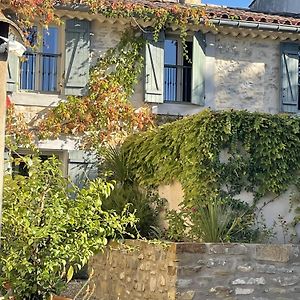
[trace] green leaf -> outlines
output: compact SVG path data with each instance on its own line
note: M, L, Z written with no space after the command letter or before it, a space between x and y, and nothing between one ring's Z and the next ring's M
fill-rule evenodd
M73 266L70 266L67 273L67 282L70 282L72 279L74 274L74 270Z

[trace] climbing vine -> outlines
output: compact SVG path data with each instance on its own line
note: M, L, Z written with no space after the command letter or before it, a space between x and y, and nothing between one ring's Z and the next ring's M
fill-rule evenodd
M134 85L137 81L143 66L143 58L140 54L145 42L142 38L137 38L132 34L126 33L116 47L107 51L104 57L99 60L97 64L90 72L89 87L89 92L87 97L69 97L66 102L62 102L56 107L50 110L44 119L39 123L38 130L41 138L50 138L57 137L62 134L79 136L83 137L81 143L85 148L95 150L100 147L105 143L113 141L119 143L127 136L135 132L144 130L153 126L153 117L150 108L143 107L136 111L130 102L129 99L133 92Z
M176 3L154 3L150 0L146 1L114 0L85 0L80 2L80 5L89 7L90 13L96 14L100 14L108 18L124 18L131 19L133 26L144 27L138 23L141 21L148 22L153 28L154 34L157 38L159 32L163 29L172 25L177 25L180 30L182 39L185 40L187 33L188 25L210 24L209 23L203 6L188 6ZM19 24L23 27L30 27L38 18L42 24L46 26L52 22L60 23L62 21L55 15L55 9L60 7L71 6L75 8L74 1L66 0L59 1L55 0L1 0L1 3L5 4L11 7L16 14Z
M180 28L181 36L184 46L187 34L188 26L207 22L204 8L200 6L189 6L173 3L155 3L148 1L83 0L79 4L89 7L90 13L103 15L108 18L126 18L131 24L131 34L126 33L114 49L109 50L106 54L90 72L89 93L87 97L68 97L67 101L59 104L56 108L50 110L46 116L38 125L35 133L38 138L54 138L63 134L70 135L81 135L84 148L93 149L113 140L118 142L123 140L126 136L139 130L145 130L153 125L153 118L148 107L144 107L136 111L129 100L143 67L143 58L141 54L144 46L144 38L133 35L143 32L153 32L154 38L158 38L159 32L163 29L175 24ZM71 5L75 10L74 2L67 0L58 1L54 0L1 0L1 2L12 9L20 26L26 28L32 26L37 19L46 27L52 22L61 22L55 13L57 8L63 8Z
M251 113L244 111L234 111L214 112L206 110L201 113L128 138L123 147L123 151L131 170L131 176L143 186L156 186L170 183L174 180L179 180L184 190L185 196L182 208L188 210L189 214L195 211L205 203L213 201L230 202L230 206L243 205L235 198L243 191L251 192L254 199L252 209L260 199L269 193L280 195L292 185L299 184L300 156L300 119L284 115L272 115L260 113ZM251 207L245 208L249 213Z

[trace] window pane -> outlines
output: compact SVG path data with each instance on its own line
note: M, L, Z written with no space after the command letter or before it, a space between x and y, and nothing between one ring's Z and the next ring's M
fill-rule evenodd
M25 36L28 41L30 46L26 53L24 54L21 65L20 76L20 88L24 90L33 90L35 89L36 69L36 54L33 53L34 47L33 49L29 48L32 47L37 46L37 28L38 27L34 26L31 28L27 29L24 33Z
M178 51L178 42L175 40L167 39L165 40L164 49L164 65L165 63L164 72L164 100L167 101L176 101L177 99L177 75L178 73L176 65L177 65Z
M49 27L48 30L44 29L43 34L43 52L41 60L42 76L42 91L53 92L57 90L57 65L58 55L57 57L58 51L58 28L54 27Z
M186 42L186 50L187 58L184 54L183 61L184 66L183 69L183 73L182 92L182 101L187 102L191 102L192 78L192 67L193 47L193 43L191 42Z
M186 66L192 66L193 49L193 43L191 42L186 42L186 55L184 55L183 60L183 65Z
M175 40L165 40L164 50L164 60L165 64L170 65L177 65L177 60L178 46L178 42Z
M177 99L177 67L175 66L165 66L164 71L164 100L167 101L176 101Z
M43 30L43 53L53 54L57 54L58 52L58 28L54 27L49 27L48 30L46 29Z
M32 47L37 45L37 28L38 27L34 26L33 27L26 30L25 30L24 34L26 37L26 38L30 45Z
M36 54L32 53L26 53L24 56L24 60L21 64L20 79L20 88L24 90L35 90L36 69Z

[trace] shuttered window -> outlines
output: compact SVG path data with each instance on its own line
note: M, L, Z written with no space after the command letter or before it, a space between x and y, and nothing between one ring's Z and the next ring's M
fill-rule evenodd
M71 19L66 21L66 40L65 63L65 95L72 95L81 96L87 94L87 87L89 75L89 71L90 41L90 22L86 20Z
M205 52L205 46L204 37L201 33L197 33L193 36L192 41L188 41L186 45L186 49L189 60L183 53L183 45L179 38L169 37L166 38L164 33L161 31L158 41L154 41L152 33L146 35L147 41L145 55L145 101L157 103L170 102L190 102L199 105L204 105L204 74Z
M28 30L27 35L28 40L32 48L28 49L22 60L20 71L20 90L35 91L47 93L58 93L58 71L61 57L61 53L59 43L59 27L50 26L48 29L43 29L35 26ZM40 33L42 37L42 45L38 46L37 37Z
M283 112L292 113L298 113L300 105L299 90L299 62L300 46L296 44L285 43L281 45L281 103Z
M164 102L191 102L192 80L192 57L193 43L189 41L186 42L186 55L183 54L183 46L180 40L175 38L166 38L164 45Z
M60 43L61 39L60 36L61 32L60 27L50 26L48 30L44 30L38 26L33 26L27 34L31 46L37 45L37 34L43 35L43 43L38 47L29 48L22 59L20 63L17 57L10 55L8 59L7 82L7 91L12 92L16 91L17 87L22 90L31 91L36 91L44 93L56 93L60 92L61 83L64 83L64 94L69 95L84 96L88 91L87 85L89 77L90 37L90 22L86 20L70 19L65 21L65 40ZM62 60L63 53L65 51L64 66Z

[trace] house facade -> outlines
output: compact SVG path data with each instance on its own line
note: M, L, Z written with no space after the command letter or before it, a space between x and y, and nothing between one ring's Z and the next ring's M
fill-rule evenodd
M296 113L300 110L299 87L299 74L300 18L288 14L282 9L265 11L262 1L254 1L250 10L204 5L210 25L190 25L185 50L180 39L180 26L172 24L160 32L158 40L154 40L152 34L146 30L154 23L139 21L139 26L144 28L143 33L148 42L145 51L145 65L144 72L135 88L132 102L137 109L146 103L151 106L154 113L165 115L184 115L196 113L208 107L212 109L243 109L271 113ZM132 19L116 18L107 18L99 14L90 14L85 7L73 6L57 8L57 16L63 20L61 25L50 24L48 31L37 25L27 34L31 45L38 45L36 36L42 36L43 42L33 51L28 51L21 61L12 56L9 57L7 90L18 111L24 113L28 120L38 117L51 107L64 100L70 95L86 95L90 68L107 50L117 44L126 28L138 27ZM40 150L46 155L54 153L62 160L65 174L75 177L79 175L94 174L93 159L76 149L76 139L66 138L39 142ZM178 5L188 6L201 5L200 1L185 1L181 4L168 1L136 0L146 6L163 7ZM190 59L185 58L184 51L186 51Z

